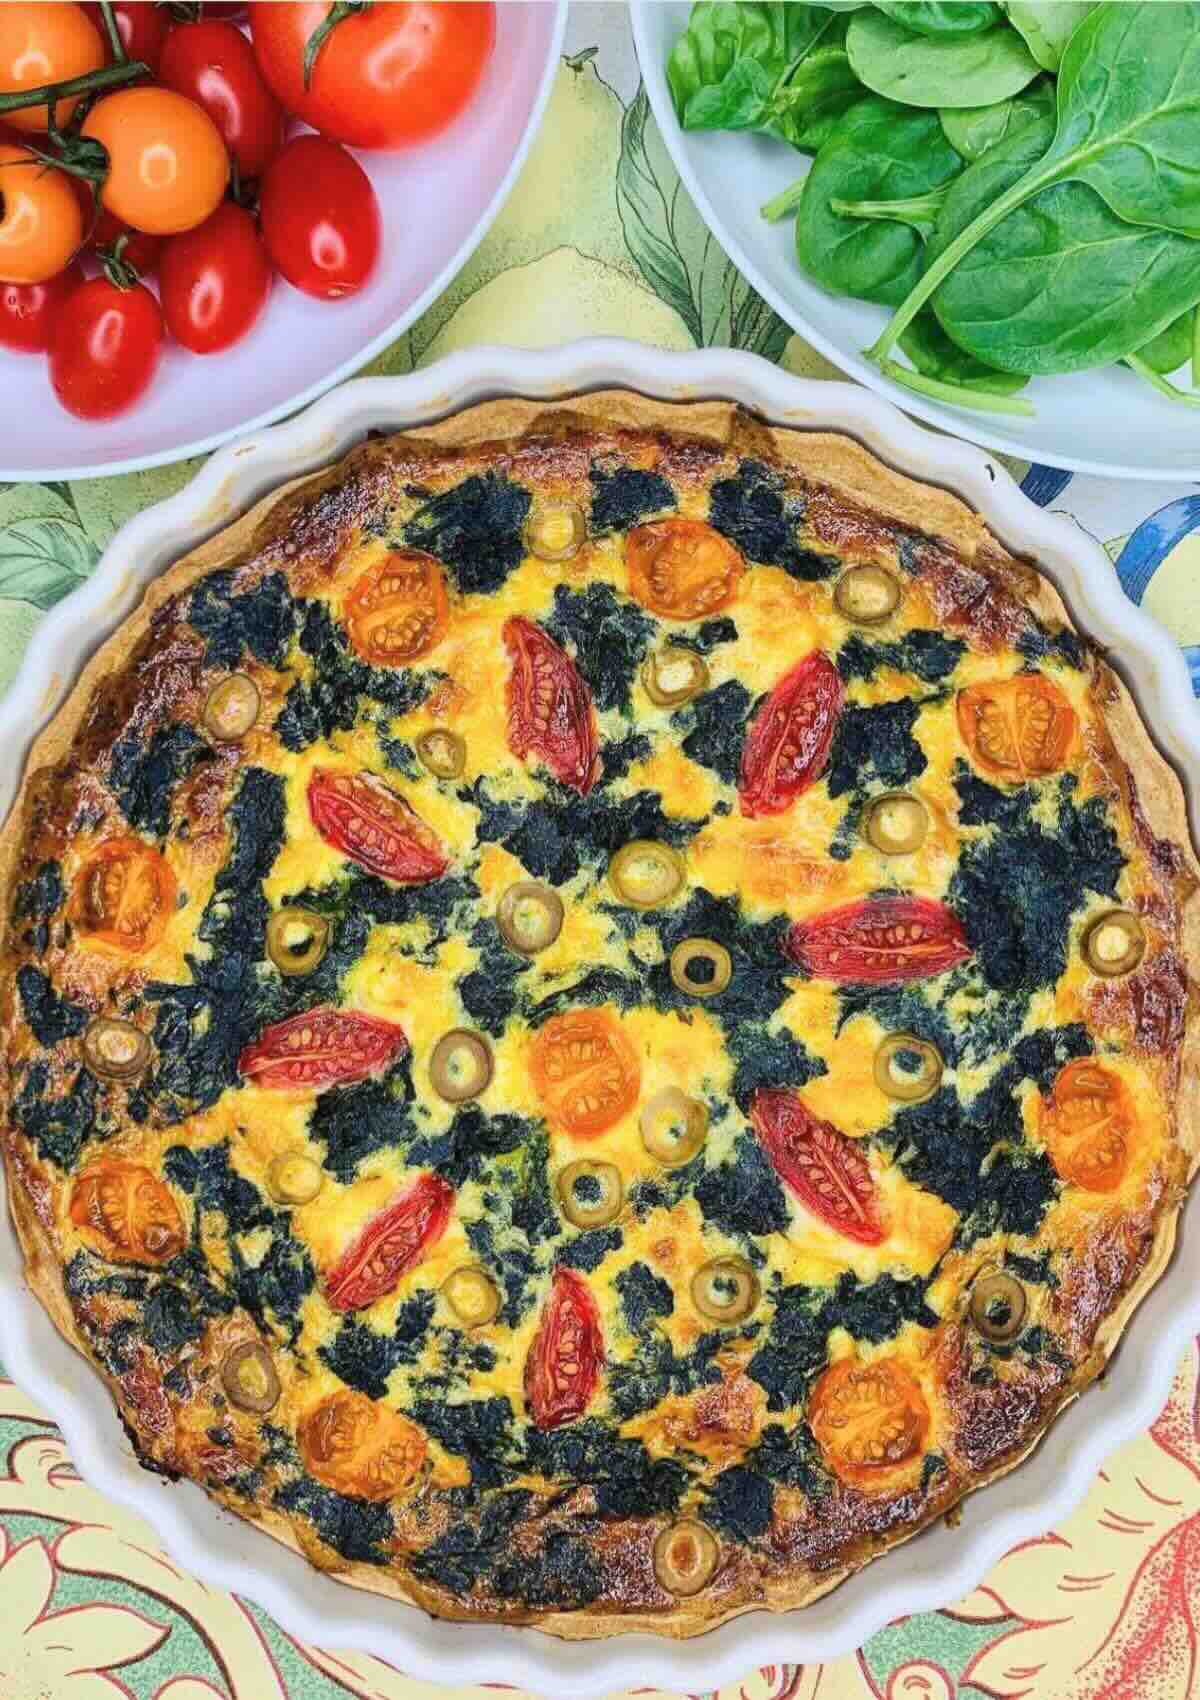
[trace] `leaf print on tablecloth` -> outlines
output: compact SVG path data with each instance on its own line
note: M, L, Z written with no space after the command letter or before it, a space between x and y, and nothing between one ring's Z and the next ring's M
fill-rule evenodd
M637 94L625 113L617 178L617 203L629 251L647 284L661 299L678 312L698 346L726 346L748 350L777 361L791 333L786 325L738 273L692 205L660 136L642 85Z
M48 516L17 520L0 531L0 598L27 601L46 611L88 577L98 561L99 551L75 519Z

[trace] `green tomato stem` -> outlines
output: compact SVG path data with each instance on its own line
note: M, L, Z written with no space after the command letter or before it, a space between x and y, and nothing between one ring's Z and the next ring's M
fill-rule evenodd
M904 387L933 399L952 405L980 411L1035 417L1035 408L1026 398L1016 395L1000 395L934 379L915 372L887 357L878 361L884 375Z
M766 203L760 209L760 216L769 222L774 223L795 212L802 197L806 178L801 178Z
M1184 390L1156 371L1138 355L1132 354L1125 357L1124 362L1128 367L1160 393L1169 399L1195 407L1200 407L1200 394L1194 394Z
M46 105L53 115L53 108L58 101L78 96L106 92L125 85L150 74L148 66L139 60L126 62L90 72L78 77L54 84L42 85L34 88L0 94L0 114Z
M124 64L127 60L127 56L110 0L100 0L101 11L113 58L115 64Z

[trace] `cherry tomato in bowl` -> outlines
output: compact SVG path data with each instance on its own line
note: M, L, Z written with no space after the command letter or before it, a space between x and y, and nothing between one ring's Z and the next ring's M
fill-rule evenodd
M5 0L0 6L0 93L7 94L76 78L103 67L106 61L105 41L79 4L31 4L22 0ZM44 104L5 113L5 123L23 132L46 132L48 125L48 107ZM58 126L66 125L79 101L75 98L57 102L55 116Z
M83 224L78 202L66 173L45 166L23 146L0 146L0 281L21 284L38 284L52 278L69 264L82 242Z
M147 390L159 363L163 338L162 315L156 298L141 284L122 289L103 276L87 281L64 300L55 318L50 347L50 378L55 393L64 408L84 420L108 419L124 411Z
M368 279L380 254L381 226L379 207L371 181L356 160L344 149L319 136L301 135L288 142L266 170L261 189L261 216L264 241L273 264L292 286L319 299L334 300L358 291Z
M162 84L200 105L214 122L243 178L257 178L284 142L284 113L263 80L250 42L234 24L217 19L181 25L171 32L162 56L160 75Z
M16 352L41 353L48 350L57 313L66 299L85 279L79 261L73 261L66 270L43 282L35 284L0 284L0 346Z
M101 190L101 202L114 216L135 229L154 235L169 235L193 228L211 215L223 197L229 174L229 158L218 128L203 109L173 90L145 86L123 89L100 100L84 122L82 134L102 144L109 156L109 171Z
M474 95L492 52L496 32L494 4L467 0L451 5L429 0L378 4L335 20L329 0L265 0L250 7L254 49L265 79L285 108L320 132L343 143L364 148L398 148L420 143L441 132L458 117Z
M125 56L129 61L142 61L152 73L157 71L161 54L170 31L170 18L166 9L152 0L113 0L112 13ZM101 6L97 0L85 0L82 8L101 37L107 61L112 61L113 57Z
M195 354L209 354L222 351L240 340L253 326L266 303L271 287L271 270L253 216L243 208L226 201L203 225L167 241L160 265L160 296L166 327L176 341Z

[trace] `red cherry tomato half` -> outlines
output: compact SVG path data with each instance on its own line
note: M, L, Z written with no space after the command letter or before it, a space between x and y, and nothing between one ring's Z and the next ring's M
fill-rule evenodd
M932 977L966 960L972 953L958 917L944 903L900 894L863 899L792 926L783 945L788 956L814 978L830 980L838 984L895 984Z
M31 285L0 284L0 346L19 352L45 352L49 348L56 317L64 301L85 279L78 261L74 261L67 269L45 282Z
M598 1309L585 1280L576 1272L561 1266L555 1270L551 1290L526 1359L524 1381L526 1403L535 1425L545 1432L579 1418L585 1412L595 1392L606 1354Z
M148 389L159 363L163 338L163 323L159 303L142 284L123 290L100 276L85 282L67 297L57 313L50 345L50 377L57 398L68 411L83 419L108 419L126 410Z
M797 1092L784 1088L759 1088L750 1101L750 1117L761 1146L784 1183L811 1213L846 1237L867 1245L880 1244L884 1237L876 1186L866 1159L857 1142L811 1113Z
M590 693L573 661L539 626L520 616L508 619L502 631L512 665L507 688L508 744L514 755L523 760L532 755L540 759L558 780L586 796L595 783L601 770L596 722Z
M328 1086L356 1081L381 1071L408 1048L406 1034L397 1024L355 1012L320 1006L267 1027L256 1041L242 1050L238 1063L239 1072L259 1086L272 1089L320 1090Z
M381 218L373 186L359 164L342 148L317 136L301 135L286 144L268 167L262 183L260 208L263 234L272 263L294 287L319 299L335 300L361 289L376 265L381 241Z
M348 1312L366 1307L394 1290L403 1275L415 1266L441 1237L446 1227L456 1198L452 1186L435 1174L425 1174L370 1220L321 1283L326 1300L335 1311Z
M243 178L258 178L284 142L284 114L262 78L250 43L234 24L214 19L181 25L171 32L161 59L160 79L165 86L201 105L214 122Z
M132 61L142 61L153 72L158 70L161 55L170 30L170 17L165 8L151 0L114 0L112 11L126 58ZM112 62L113 57L101 6L97 0L85 0L82 9L88 15L104 43L107 62Z
M167 328L176 341L196 354L208 354L227 349L247 334L261 313L270 291L271 271L253 217L244 209L226 201L202 226L167 241L160 268L160 298Z
M397 148L423 141L445 129L467 105L479 84L495 43L495 7L489 3L378 3L333 25L318 46L307 87L304 56L333 9L327 0L279 3L274 0L251 7L251 26L255 49L264 77L286 109L332 139L362 148Z
M405 800L376 776L365 773L350 774L317 768L309 782L307 795L311 818L321 838L368 871L403 885L427 883L444 875L449 863L439 840Z
M822 653L814 651L784 675L758 710L748 730L742 756L739 784L740 811L748 817L780 814L824 772L845 691L836 668Z

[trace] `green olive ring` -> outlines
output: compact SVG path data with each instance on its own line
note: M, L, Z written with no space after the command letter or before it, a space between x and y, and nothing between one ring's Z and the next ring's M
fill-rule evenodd
M993 1344L1008 1344L1021 1332L1029 1306L1025 1289L1016 1278L1002 1271L992 1270L981 1274L972 1285L969 1309L971 1321L982 1336Z
M151 1052L150 1042L145 1033L131 1022L117 1018L99 1017L88 1026L83 1039L84 1060L91 1071L102 1078L117 1081L128 1081L140 1075L149 1063Z
M274 1362L266 1347L257 1341L247 1341L234 1346L226 1355L220 1367L220 1379L230 1401L237 1409L263 1416L273 1409L281 1396L281 1384Z
M723 1256L706 1262L694 1275L691 1282L691 1296L699 1312L712 1321L729 1324L741 1321L755 1309L761 1296L761 1288L758 1276L746 1260L736 1256Z
M1146 946L1145 933L1139 917L1130 911L1114 909L1101 914L1087 926L1082 940L1083 954L1092 971L1106 978L1116 978L1132 972L1141 962Z
M691 1518L682 1518L664 1528L656 1538L653 1550L653 1562L656 1578L666 1591L678 1597L690 1597L699 1592L711 1578L717 1566L720 1550L716 1537L705 1525Z
M450 779L459 777L464 771L466 755L466 744L461 736L448 728L436 727L427 730L417 737L415 747L418 757L427 770L437 778Z
M204 725L213 737L221 741L233 742L242 739L256 723L261 708L261 697L258 687L250 677L243 673L234 673L214 685L206 698L202 716Z
M468 1328L482 1327L493 1321L501 1309L501 1297L496 1284L484 1269L476 1265L467 1265L454 1270L442 1284L441 1293L461 1324Z
M679 644L669 644L649 656L643 665L642 678L644 687L652 702L661 707L678 707L708 689L710 676L706 662L697 652Z
M732 978L732 961L729 951L717 942L702 938L688 938L673 948L670 959L670 971L672 980L677 989L687 995L702 998L717 996L727 988Z
M566 1165L559 1173L556 1185L563 1213L574 1226L584 1230L606 1225L619 1215L624 1201L624 1189L620 1170L613 1163L582 1159Z
M490 1083L494 1070L494 1059L491 1046L484 1036L469 1029L452 1029L440 1038L433 1051L430 1064L430 1077L435 1090L445 1101L452 1103L464 1102L478 1097Z
M573 503L539 504L532 508L525 524L525 540L528 551L539 559L549 562L559 562L573 557L586 541L588 533L587 522L581 509Z
M267 1187L276 1202L292 1206L301 1206L310 1203L321 1191L324 1178L320 1165L305 1153L297 1151L280 1152L272 1159L267 1172Z
M612 858L608 871L609 881L621 902L638 909L649 910L669 903L681 890L686 879L683 858L670 846L654 840L635 840L623 846Z
M879 565L864 563L849 568L840 576L834 591L834 603L840 613L852 623L864 625L880 624L892 615L901 600L901 588L895 576Z
M290 977L301 977L313 972L326 954L330 937L330 924L327 918L314 911L299 906L287 906L273 913L267 922L267 946L269 957L281 974Z
M552 945L560 934L565 917L563 901L552 887L536 881L519 881L508 887L501 897L497 912L497 922L502 935L511 948L523 955L532 956Z
M940 1086L943 1070L943 1060L933 1045L909 1033L893 1033L884 1038L875 1054L874 1075L876 1084L887 1096L906 1103L915 1103L930 1097Z
M667 1087L658 1092L645 1103L639 1115L639 1127L643 1144L648 1154L664 1166L673 1167L688 1163L700 1152L706 1140L709 1120L707 1108L701 1101L687 1096L678 1087Z
M913 853L921 848L928 833L929 817L924 805L916 796L905 792L890 792L875 798L868 806L864 820L864 832L871 845L881 854L890 856Z

